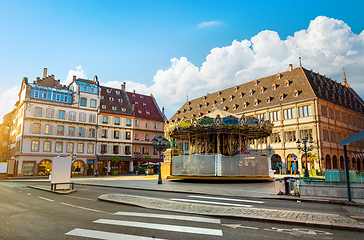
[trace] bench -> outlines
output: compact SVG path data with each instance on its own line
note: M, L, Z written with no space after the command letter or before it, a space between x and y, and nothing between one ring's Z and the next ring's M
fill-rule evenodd
M74 190L74 182L67 182L63 183L51 183L51 190L53 191L54 190L55 191L56 190L56 186L59 185L66 184L70 184L72 190Z

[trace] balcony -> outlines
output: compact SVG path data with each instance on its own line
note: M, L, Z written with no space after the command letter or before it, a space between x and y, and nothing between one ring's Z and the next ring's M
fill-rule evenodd
M113 151L113 154L119 154L119 151Z

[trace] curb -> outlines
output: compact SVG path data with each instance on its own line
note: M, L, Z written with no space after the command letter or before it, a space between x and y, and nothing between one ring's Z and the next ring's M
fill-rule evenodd
M211 213L207 212L201 213L192 211L188 211L176 209L170 209L160 208L152 206L146 204L138 203L125 202L121 200L113 199L108 199L106 196L109 194L105 194L98 197L98 200L107 202L111 202L121 204L140 207L150 209L165 211L184 213L200 215L207 216L219 217L228 218L249 220L254 221L276 223L281 223L285 224L305 226L334 229L335 229L364 232L364 226L358 227L349 224L341 223L321 222L309 220L293 220L285 218L273 217L268 217L249 215L226 214L222 213ZM189 204L194 205L200 206L199 204Z
M298 197L293 198L287 197L256 197L252 196L254 197L248 197L258 199L273 200L295 201L298 201L312 203L330 204L343 205L351 206L362 207L364 208L364 203L349 202L337 200L325 199L314 199L296 198ZM78 185L90 186L103 187L116 188L123 189L127 189L138 190L159 192L178 193L191 194L191 193L208 195L213 196L226 196L228 195L223 195L206 193L202 192L182 191L173 190L153 189L148 189L132 187L114 186L99 185L97 184L77 183L76 182L73 184ZM228 196L237 197L241 197L243 196L233 195L229 195Z
M54 191L50 189L45 187L36 186L32 185L34 186L27 186L30 188L41 190L50 192L62 195L66 195L77 191L75 189L73 190L58 191Z

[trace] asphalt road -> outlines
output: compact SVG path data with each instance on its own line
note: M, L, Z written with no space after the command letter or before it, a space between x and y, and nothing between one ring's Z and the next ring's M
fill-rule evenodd
M148 209L98 201L97 196L106 193L121 193L125 194L166 198L183 198L187 195L110 188L79 186L76 187L77 191L69 195L60 195L49 192L29 188L23 183L1 182L0 187L0 239L120 239L124 237L137 236L137 239L148 238L169 239L298 239L362 239L363 233L314 228L308 228L292 225L267 223L227 218L215 218ZM256 207L261 203L251 203ZM330 207L323 207L328 211ZM230 201L220 200L225 203Z

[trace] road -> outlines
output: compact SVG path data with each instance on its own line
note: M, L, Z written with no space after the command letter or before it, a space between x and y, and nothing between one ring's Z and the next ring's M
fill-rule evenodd
M291 225L249 221L239 219L206 217L199 215L185 214L149 209L98 201L97 196L106 193L113 193L157 197L167 199L175 198L180 199L187 199L193 195L152 192L99 187L77 186L77 191L69 195L61 195L29 188L23 183L1 183L0 184L0 239L125 239L131 239L132 235L138 237L134 239L260 239L291 239L299 237L299 239L362 239L363 233L328 229L308 228ZM236 204L241 204L235 201L206 198L202 201L209 201ZM255 207L262 206L268 207L275 204L264 202L266 203L243 202ZM329 206L321 207L321 211L329 211ZM192 200L203 199L192 197ZM345 212L345 207L340 210ZM336 205L327 205L332 207Z

